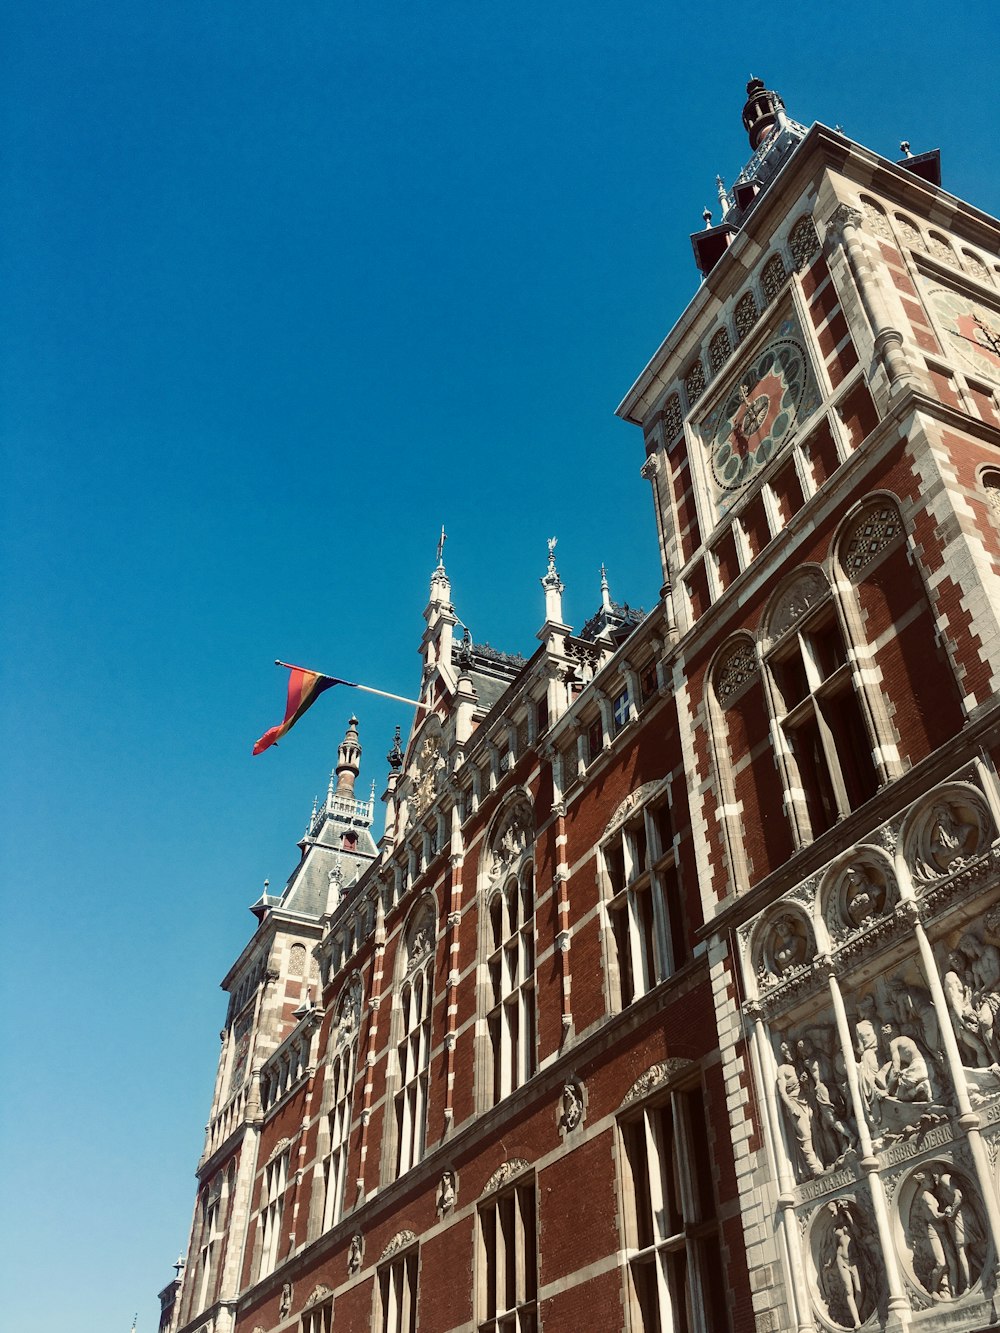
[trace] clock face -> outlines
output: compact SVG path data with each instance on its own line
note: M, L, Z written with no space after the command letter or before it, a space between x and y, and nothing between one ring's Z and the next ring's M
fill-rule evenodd
M811 411L813 393L807 406L804 401L810 380L804 348L795 338L784 336L770 342L745 369L718 406L705 420L703 427L706 446L710 452L710 467L724 503L742 489L781 447L794 431L805 405Z
M957 292L941 287L928 288L928 299L933 311L946 333L949 346L965 363L994 380L1000 380L1000 315L985 305Z

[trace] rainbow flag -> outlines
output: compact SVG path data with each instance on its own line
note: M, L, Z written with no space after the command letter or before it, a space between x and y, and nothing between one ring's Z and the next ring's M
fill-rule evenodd
M257 755L273 745L291 729L322 692L336 685L355 687L354 683L324 675L294 666L289 666L290 673L285 716L281 724L271 728L254 744L252 754Z

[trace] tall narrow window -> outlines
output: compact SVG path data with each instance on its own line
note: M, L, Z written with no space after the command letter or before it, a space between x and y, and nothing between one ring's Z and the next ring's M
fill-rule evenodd
M534 920L534 886L531 862L507 879L502 889L494 894L489 907L489 1002L488 1021L493 1067L493 1101L498 1101L524 1083L535 1071Z
M265 1167L261 1219L261 1245L259 1277L263 1277L272 1272L276 1265L279 1253L285 1192L290 1151L288 1148Z
M433 910L425 908L418 913L407 934L405 950L405 975L399 990L400 1030L397 1052L400 1082L395 1102L397 1140L396 1171L398 1175L408 1170L421 1159L425 1145L433 989L433 968L436 925Z
M647 1333L723 1333L730 1327L725 1305L722 1263L704 1111L699 1091L674 1092L667 1101L646 1107L639 1116L622 1123L626 1204L626 1239L634 1329Z
M617 831L603 845L602 854L609 899L608 903L617 987L616 1007L626 1007L682 965L689 957L687 930L673 846L673 832L668 801L662 800L648 806Z
M360 980L355 976L346 986L339 1002L334 1028L331 1032L331 1051L323 1098L326 1145L321 1174L323 1198L321 1227L324 1231L335 1225L343 1214L347 1173L358 1033L362 996Z
M216 1177L211 1188L202 1197L202 1223L197 1294L195 1304L195 1311L201 1311L207 1308L212 1299L215 1262L220 1229L220 1194L222 1179L221 1175Z
M535 1333L537 1326L537 1277L535 1199L534 1182L518 1185L489 1200L479 1209L478 1333Z
M868 731L855 690L845 639L825 580L818 572L807 574L783 594L771 619L773 648L768 657L776 719L784 732L805 810L809 835L815 838L876 793L878 780Z
M415 1333L417 1305L417 1268L418 1254L415 1248L398 1256L378 1270L379 1313L380 1319L378 1326L382 1333Z

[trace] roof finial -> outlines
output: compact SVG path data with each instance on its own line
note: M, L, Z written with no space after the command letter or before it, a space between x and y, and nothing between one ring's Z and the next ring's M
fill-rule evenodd
M401 728L397 725L395 729L392 748L387 756L387 762L394 773L398 773L402 768L404 759L401 743Z
M545 590L546 610L546 621L556 624L562 624L562 609L561 596L564 589L556 567L555 554L558 539L554 536L547 539L548 556L547 561L547 572L540 582Z
M609 584L605 565L602 561L600 572L601 578L602 608L607 611L613 610L610 595Z
M910 140L902 140L899 145L900 151L908 158L912 157Z
M439 568L444 568L444 549L447 538L444 524L442 523L440 535L437 547L437 563Z
M705 230L711 229L712 223L712 215L711 210L706 207L703 211L701 215L704 221L705 226Z
M729 210L729 202L728 197L723 179L721 175L716 175L716 184L717 194L721 210L721 215L724 220Z

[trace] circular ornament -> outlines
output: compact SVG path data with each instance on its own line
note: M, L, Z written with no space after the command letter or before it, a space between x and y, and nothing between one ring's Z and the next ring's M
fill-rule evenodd
M719 489L731 493L741 490L781 447L794 431L806 388L806 357L802 345L790 337L774 340L757 355L707 422L711 469Z
M983 304L950 289L940 287L929 289L928 296L933 311L946 333L949 345L962 361L994 380L1000 380L1000 315Z

